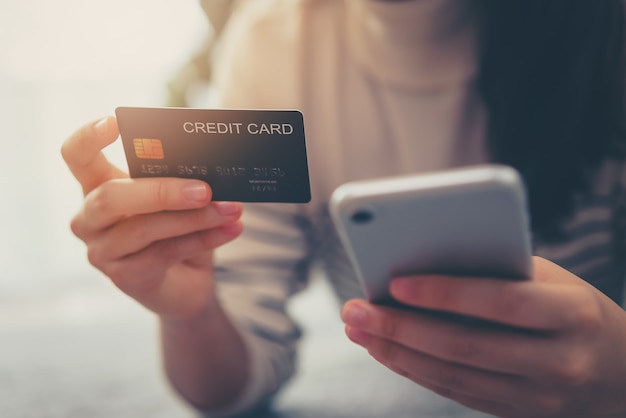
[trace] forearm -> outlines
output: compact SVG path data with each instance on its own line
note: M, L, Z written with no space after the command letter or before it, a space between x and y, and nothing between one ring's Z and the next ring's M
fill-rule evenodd
M242 392L248 377L248 360L243 340L218 303L214 302L199 314L190 319L160 318L164 366L169 379L172 384L187 401L198 408L207 409L219 408L233 400Z

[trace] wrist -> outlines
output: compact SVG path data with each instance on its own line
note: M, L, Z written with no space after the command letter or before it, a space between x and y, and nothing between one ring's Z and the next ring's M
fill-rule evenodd
M159 315L160 322L163 359L166 373L174 388L191 404L201 409L211 409L220 408L230 403L239 396L248 378L248 361L246 349L241 336L234 327L217 299L213 299L200 310L191 315Z
M158 314L159 319L163 327L172 327L174 328L199 326L206 327L207 322L211 322L224 317L224 313L216 297L210 297L199 309L181 314Z

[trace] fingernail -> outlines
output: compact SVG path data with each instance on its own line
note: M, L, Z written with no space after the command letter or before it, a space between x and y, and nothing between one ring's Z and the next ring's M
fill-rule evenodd
M94 128L98 136L102 136L106 135L108 127L108 117L104 117L95 123Z
M235 214L239 212L240 210L240 204L237 202L216 202L215 207L219 214L223 216L227 216Z
M192 201L204 201L207 197L208 193L206 184L193 183L195 184L190 184L186 185L183 189L183 193L186 198Z
M343 319L346 324L359 327L367 324L368 320L368 315L366 311L362 308L354 305L350 305L344 309L342 316Z

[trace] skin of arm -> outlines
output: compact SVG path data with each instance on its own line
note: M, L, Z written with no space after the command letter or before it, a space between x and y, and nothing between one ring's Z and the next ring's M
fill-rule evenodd
M170 381L180 394L199 409L209 409L218 408L232 400L240 393L247 379L248 366L246 353L243 342L237 331L233 327L218 303L212 303L192 318L160 317L162 347L165 369Z
M213 287L213 249L238 237L242 230L241 220L242 206L239 202L211 202L211 188L206 183L191 179L163 178L133 179L110 163L101 150L116 140L119 133L115 117L108 117L85 125L70 137L62 146L61 153L70 170L81 186L85 197L84 204L71 222L72 232L86 243L90 263L107 275L118 288L155 313L160 321L165 370L173 386L194 406L205 409L219 408L233 400L240 394L247 380L248 360L243 341L217 301Z
M548 417L552 418L625 417L626 410L626 312L605 295L583 280L546 259L534 257L534 277L527 281L514 281L430 275L396 278L389 287L392 295L403 304L430 310L456 313L495 322L493 327L444 319L440 316L413 311L377 306L362 300L352 300L345 304L342 313L347 335L351 340L367 349L374 358L392 370L437 393L477 410L508 418Z

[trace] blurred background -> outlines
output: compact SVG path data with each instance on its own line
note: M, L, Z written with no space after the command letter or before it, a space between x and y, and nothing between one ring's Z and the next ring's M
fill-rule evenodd
M60 153L61 143L82 124L114 113L116 106L213 106L209 85L208 51L232 4L245 0L88 0L24 1L0 0L0 245L0 418L188 418L196 416L170 389L161 373L156 318L123 294L87 262L84 244L70 233L69 222L82 203L81 190L63 163ZM346 416L368 418L392 415L397 418L414 417L417 408L430 418L462 416L452 412L434 413L446 405L440 398L417 392L415 386L368 358L367 353L346 339L338 315L338 306L325 281L317 279L289 308L305 330L305 342L300 351L300 373L277 400L279 412L272 417L316 418ZM104 151L120 168L127 167L119 141ZM211 9L211 22L203 12Z
M114 113L116 106L162 106L166 105L210 107L213 103L209 85L208 51L234 0L107 0L32 0L24 2L0 0L0 214L0 418L88 418L113 417L188 418L196 415L176 397L163 378L160 366L157 323L152 315L116 289L101 273L87 263L85 245L71 234L69 222L82 203L81 191L61 159L60 148L64 140L82 124ZM325 408L330 395L342 409L357 411L361 399L368 397L372 387L351 390L353 397L346 397L340 383L344 364L366 358L366 353L348 342L338 319L336 302L324 281L315 280L309 292L299 297L291 312L301 320L309 341L301 352L301 359L313 359L301 367L300 376L309 376L308 382L287 389L281 409L299 417L337 416L333 408L325 415L318 408ZM119 167L127 168L119 140L104 151ZM381 402L378 409L367 408L360 416L384 416L389 403ZM373 379L389 372L377 367ZM312 416L292 411L316 409ZM211 22L204 14L211 8ZM355 362L355 373L363 369Z
M0 172L0 413L0 417L185 417L191 414L162 381L159 365L156 322L153 317L116 289L86 261L84 245L71 234L68 224L82 202L81 191L62 161L59 150L64 139L85 122L113 113L116 106L161 106L177 100L176 83L191 56L212 36L212 29L198 1L142 0L89 0L25 1L0 0ZM121 168L126 164L118 142L106 151ZM201 103L205 98L200 94L192 100Z
M168 99L168 83L209 34L210 27L197 1L137 0L130 2L120 0L94 1L71 0L18 2L3 0L0 4L0 125L2 129L2 146L0 162L4 175L1 181L2 187L0 264L4 273L0 285L0 298L13 297L27 293L48 291L74 285L83 281L84 275L93 273L86 263L83 244L75 240L68 229L69 220L82 201L80 190L62 161L59 150L62 143L75 129L88 121L113 113L116 106L162 106ZM123 167L125 162L117 143L107 151Z

